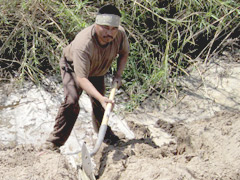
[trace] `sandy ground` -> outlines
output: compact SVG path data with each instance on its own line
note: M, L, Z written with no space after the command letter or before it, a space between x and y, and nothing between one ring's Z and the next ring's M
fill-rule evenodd
M93 157L94 167L94 173L97 179L102 180L191 180L240 180L240 119L239 115L240 109L240 78L239 49L232 54L225 52L223 56L213 59L208 65L197 65L188 70L189 75L178 81L182 88L176 102L161 100L160 106L147 105L143 108L137 110L133 113L123 114L113 113L110 118L110 124L113 128L124 139L116 146L102 145L98 153ZM39 151L39 147L45 140L51 131L57 111L62 99L61 85L57 85L52 79L47 79L46 88L40 87L27 83L22 87L11 84L1 84L0 117L0 180L54 180L81 179L79 172L81 165L80 155L82 142L86 142L90 151L93 147L96 139L91 122L91 107L87 96L85 95L80 99L81 112L69 140L61 149L61 153L57 153L45 151Z

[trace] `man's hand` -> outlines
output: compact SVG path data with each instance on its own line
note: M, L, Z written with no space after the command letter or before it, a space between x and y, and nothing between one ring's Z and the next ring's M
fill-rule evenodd
M93 97L99 101L104 109L106 109L106 107L108 103L112 103L112 109L114 106L114 101L113 101L106 97L101 95L97 90L87 78L78 78L78 81L81 88L85 91L86 91L87 94Z
M117 76L115 76L113 80L113 85L116 81L117 85L117 89L119 89L120 86L121 88L122 82L122 78Z
M109 99L109 98L103 96L100 101L101 104L104 109L106 110L106 109L108 103L112 103L112 107L111 111L113 109L114 105L114 101Z

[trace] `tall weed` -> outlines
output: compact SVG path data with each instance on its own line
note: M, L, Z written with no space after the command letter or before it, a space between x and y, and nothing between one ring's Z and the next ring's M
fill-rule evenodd
M62 48L70 42L80 30L94 22L96 12L99 7L105 4L110 3L114 4L121 10L122 16L122 25L126 30L130 43L131 50L128 63L123 75L126 82L123 87L130 99L126 106L128 110L132 110L153 94L159 98L164 98L169 91L177 91L176 84L179 75L188 75L187 67L200 60L204 63L208 63L211 57L220 51L224 46L229 38L239 37L239 29L240 2L236 0L223 1L217 0L173 0L169 1L163 0L132 0L128 1L118 0L102 1L78 0L64 0L60 1L50 0L0 0L1 11L0 18L0 55L1 77L10 74L17 76L21 80L28 78L36 82L41 82L41 78L49 73L59 75L58 62L62 52ZM116 63L111 70L110 73L116 70Z

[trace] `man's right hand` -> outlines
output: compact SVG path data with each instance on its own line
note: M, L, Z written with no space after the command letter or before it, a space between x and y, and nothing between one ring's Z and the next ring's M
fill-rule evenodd
M109 98L103 96L100 101L101 104L104 109L106 110L107 105L108 103L112 103L112 110L114 106L114 101L109 99Z
M77 78L78 81L81 88L90 96L91 96L99 101L104 109L105 109L108 103L112 103L113 104L112 108L114 105L114 101L113 101L99 93L97 90L90 81L86 78Z

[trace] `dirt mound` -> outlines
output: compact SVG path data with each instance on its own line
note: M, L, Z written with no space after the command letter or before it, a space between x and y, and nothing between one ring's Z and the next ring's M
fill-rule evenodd
M29 145L20 145L14 148L1 148L0 153L0 179L3 180L45 180L49 179L54 180L73 180L78 179L76 174L77 174L76 170L72 168L72 167L63 155L53 152L41 152L37 150L35 146Z
M156 125L172 135L176 141L159 147L149 138L134 139L129 141L123 142L118 146L109 146L104 147L102 154L94 159L100 164L97 176L102 180L109 179L125 180L126 178L130 180L140 179L143 180L170 179L168 180L185 179L190 180L195 179L210 180L214 179L235 180L240 179L240 171L239 167L240 161L240 157L239 153L240 149L240 134L239 130L240 126L240 118L237 113L223 112L216 114L214 118L182 124L183 123L174 123L172 124L161 120L156 123ZM142 134L147 134L148 130L147 127L141 127L131 122L138 132L140 130Z
M145 180L154 180L158 179L171 180L181 179L190 180L194 179L205 180L219 179L230 180L236 180L240 179L240 171L239 167L240 161L240 121L239 112L219 112L213 118L200 120L187 123L171 123L161 120L156 121L156 128L160 128L170 134L176 140L164 145L159 146L154 143L151 138L151 133L147 126L140 125L133 122L129 122L129 126L136 133L136 138L131 140L125 140L121 142L116 146L108 146L103 144L98 154L94 157L94 161L97 165L95 172L97 179L102 180L110 179L115 180L123 180L127 179L132 180L138 179ZM46 180L46 179L71 180L78 179L78 172L69 163L64 155L52 152L41 152L36 147L29 145L20 145L14 148L2 147L0 151L0 179L7 180L22 180L31 179Z

